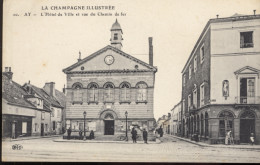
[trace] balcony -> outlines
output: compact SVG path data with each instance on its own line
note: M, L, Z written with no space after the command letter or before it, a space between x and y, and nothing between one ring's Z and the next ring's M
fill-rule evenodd
M252 43L241 43L240 46L240 48L247 48L254 47L254 44Z
M256 96L252 97L242 96L244 97L236 97L235 100L236 98L236 103L239 104L260 104L260 96Z

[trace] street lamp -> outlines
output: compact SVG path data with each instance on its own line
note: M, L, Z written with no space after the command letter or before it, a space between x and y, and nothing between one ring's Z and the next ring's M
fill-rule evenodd
M84 119L84 137L83 139L85 142L86 138L85 126L86 114L87 114L85 110L83 113Z
M126 118L126 141L128 141L128 137L127 132L128 134L127 124L127 120L128 112L126 110L125 114Z

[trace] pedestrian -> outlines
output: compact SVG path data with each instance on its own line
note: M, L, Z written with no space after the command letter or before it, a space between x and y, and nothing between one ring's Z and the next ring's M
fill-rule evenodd
M68 130L67 131L68 135L68 139L69 141L71 137L71 133L72 131L70 126Z
M255 142L254 137L254 133L251 133L250 137L250 141L251 145L254 145L254 140Z
M228 145L229 137L229 131L226 131L225 141L225 145Z
M197 143L199 140L198 134L199 134L197 130L194 136L194 139Z
M144 143L148 144L147 141L148 133L144 127L143 133L143 137Z
M79 133L79 138L81 141L82 137L82 130L80 128Z
M90 134L89 138L90 136L90 140L94 139L94 132L95 131L91 130Z
M230 144L234 144L234 141L231 129L229 132L229 140Z
M63 125L62 130L62 134L66 133L65 132L65 129Z
M163 130L161 125L158 131L158 132L160 135L160 137L163 137Z
M132 136L133 143L137 143L136 142L137 130L136 132L135 127L133 127L131 132Z

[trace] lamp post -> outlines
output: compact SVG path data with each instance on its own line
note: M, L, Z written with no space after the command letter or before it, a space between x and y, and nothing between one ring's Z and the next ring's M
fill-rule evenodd
M83 139L85 142L86 138L85 126L86 114L87 114L85 110L83 113L84 119L84 137Z
M127 127L128 129L127 124L127 120L128 112L126 110L125 114L126 118L126 141L128 141L128 137L127 132L128 134L128 130Z

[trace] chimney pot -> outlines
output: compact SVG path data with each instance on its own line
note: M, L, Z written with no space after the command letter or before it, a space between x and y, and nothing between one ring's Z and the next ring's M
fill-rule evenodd
M253 10L254 14L255 16L256 14L256 10Z
M5 67L5 72L8 72L8 67Z
M217 16L216 14L217 18L219 17L218 13Z

